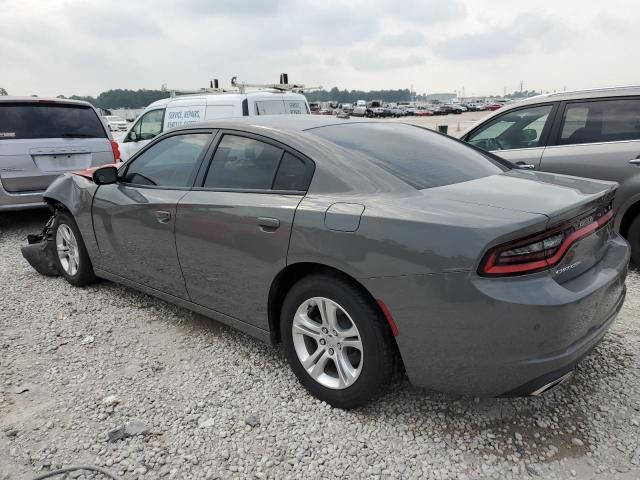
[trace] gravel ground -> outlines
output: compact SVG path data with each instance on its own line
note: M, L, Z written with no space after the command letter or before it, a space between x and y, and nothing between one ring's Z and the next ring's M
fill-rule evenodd
M640 311L640 274L630 273L628 302L609 334L581 366L571 381L539 399L479 399L444 395L411 387L404 379L390 393L361 410L349 412L334 409L310 397L297 382L279 351L233 330L182 309L109 282L82 289L73 288L60 278L40 277L20 256L19 246L27 233L39 230L47 215L44 211L0 215L0 270L2 301L0 315L0 480L28 479L56 467L78 464L100 465L125 479L180 478L424 478L433 479L520 478L638 479L640 475L640 329L637 319ZM77 473L70 478L105 478Z

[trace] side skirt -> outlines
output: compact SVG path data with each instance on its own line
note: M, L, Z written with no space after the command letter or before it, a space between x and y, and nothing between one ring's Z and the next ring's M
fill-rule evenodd
M94 268L96 276L140 291L195 312L229 326L249 335L263 342L271 344L272 342L270 332L259 328L237 319L181 298L168 294L153 288L132 281L100 269Z

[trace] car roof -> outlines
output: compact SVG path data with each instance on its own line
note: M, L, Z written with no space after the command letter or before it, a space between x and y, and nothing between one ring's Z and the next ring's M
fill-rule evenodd
M43 97L21 96L0 96L0 102L19 102L26 103L24 102L39 103L53 103L65 105L80 105L94 107L88 102L80 100L66 99L51 97Z
M566 91L543 94L532 97L513 103L513 105L519 105L542 103L553 101L558 101L606 97L625 96L631 96L640 95L640 86L637 85L633 86L622 86Z
M199 123L190 124L179 127L180 130L185 129L211 128L220 129L245 129L249 130L262 129L266 129L283 133L301 132L315 128L345 123L372 123L371 120L363 120L341 119L332 116L320 115L306 115L265 115L240 117L212 120Z

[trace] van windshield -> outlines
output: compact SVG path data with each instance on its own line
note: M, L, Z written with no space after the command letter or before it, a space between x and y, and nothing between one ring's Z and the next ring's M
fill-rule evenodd
M87 106L79 105L33 102L0 102L0 141L12 139L57 138L70 138L74 137L87 138L108 138L101 121L93 109Z

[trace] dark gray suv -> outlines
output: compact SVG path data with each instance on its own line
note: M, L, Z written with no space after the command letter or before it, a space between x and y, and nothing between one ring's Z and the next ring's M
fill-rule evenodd
M616 213L615 228L630 241L632 249L632 260L636 265L640 264L640 86L566 92L543 95L509 105L497 111L463 136L463 140L477 147L494 152L500 156L526 168L591 178L615 181L620 184L614 203Z

